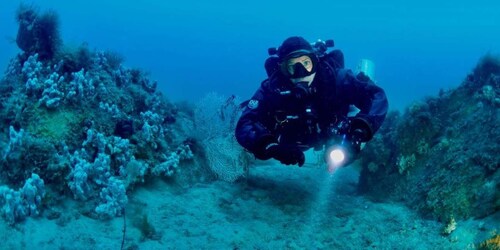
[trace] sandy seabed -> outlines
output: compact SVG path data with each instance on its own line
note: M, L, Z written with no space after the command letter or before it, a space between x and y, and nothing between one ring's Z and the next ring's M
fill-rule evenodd
M456 230L451 235L442 235L444 224L431 220L423 219L420 215L400 204L376 203L356 193L358 174L354 167L347 167L330 174L324 169L308 164L302 168L281 166L274 162L266 162L251 167L248 178L235 183L215 182L208 184L196 184L189 188L176 186L159 179L135 189L130 195L125 217L120 217L107 221L100 221L84 216L79 211L78 204L70 200L59 208L63 213L56 219L48 220L46 216L28 219L14 226L7 225L3 219L0 223L0 249L123 249L136 249L473 249L474 245L500 230L500 214L478 220L458 221Z

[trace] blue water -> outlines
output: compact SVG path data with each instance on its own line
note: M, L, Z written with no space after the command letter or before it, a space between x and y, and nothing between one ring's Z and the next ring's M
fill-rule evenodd
M103 1L82 1L42 0L34 2L43 10L54 9L60 17L63 41L70 46L87 42L91 48L118 51L126 57L126 66L140 68L150 72L152 78L169 99L196 101L212 90L225 95L234 94L245 98L251 96L265 77L263 65L269 47L278 46L287 36L300 35L312 41L318 39L334 39L338 48L344 51L347 67L354 69L359 60L367 57L376 63L375 81L387 91L391 109L401 109L427 95L435 95L439 90L458 86L485 53L499 54L500 36L499 1L456 1L448 3L421 1L411 3L360 1L353 3L326 1L275 1L271 3L261 0L239 3L227 1ZM27 248L52 249L56 246L75 249L119 249L121 241L131 248L140 244L140 249L163 249L167 246L177 246L170 249L228 249L232 246L241 246L251 249L325 249L332 248L357 249L368 246L383 249L405 249L415 245L425 249L435 248L464 249L479 238L477 233L488 234L490 228L498 228L498 214L491 219L462 221L454 236L447 238L440 235L443 225L435 221L423 220L418 214L399 204L376 203L356 194L358 170L349 167L331 176L326 170L308 166L298 168L269 165L252 167L247 182L198 184L191 188L180 188L155 180L139 186L129 198L127 217L104 222L89 219L72 200L61 202L64 214L56 217L48 212L36 220L26 219L15 231L0 218L0 242L6 242L0 249L19 249L20 244ZM4 70L10 59L20 52L14 42L17 30L15 13L20 1L5 0L0 3L0 70ZM146 213L160 235L143 240L135 219ZM129 230L123 232L125 219Z
M223 94L235 94L245 98L250 96L265 77L263 62L267 57L267 47L278 46L287 36L300 35L310 40L333 38L336 42L336 46L344 51L347 66L353 69L361 58L369 58L376 63L376 81L386 89L392 109L401 109L413 101L427 95L434 95L441 89L457 86L485 52L499 53L497 46L500 42L500 16L497 12L500 7L500 1L427 1L314 1L271 1L258 0L250 1L167 1L153 0L139 1L79 1L45 0L35 2L43 9L52 8L60 14L63 39L68 44L87 41L91 47L114 50L125 55L128 66L139 67L147 70L171 100L197 100L207 92L214 90ZM5 69L8 59L17 52L16 45L10 41L15 37L17 26L13 17L19 1L0 2L0 68Z

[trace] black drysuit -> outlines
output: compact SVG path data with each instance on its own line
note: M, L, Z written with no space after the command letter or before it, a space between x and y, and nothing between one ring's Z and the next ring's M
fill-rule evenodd
M354 117L364 122L370 138L380 127L386 115L388 108L388 102L384 90L362 74L355 76L351 70L333 68L325 61L320 60L314 80L308 88L299 88L281 73L277 71L264 81L245 107L239 120L235 132L236 138L241 145L260 159L268 159L265 154L266 146L272 143L295 145L305 150L312 147L320 147L325 144L331 135L328 131L340 121L346 119L353 105L360 110Z

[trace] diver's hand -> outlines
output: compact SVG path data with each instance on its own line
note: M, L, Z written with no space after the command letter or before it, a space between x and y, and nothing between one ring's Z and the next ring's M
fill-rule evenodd
M369 141L373 136L373 135L371 127L365 119L354 117L355 118L350 118L349 123L349 129L347 133L351 141L354 142L358 143L365 142Z
M303 152L298 147L294 146L289 146L281 145L277 143L271 143L273 144L269 144L266 148L266 153L271 157L275 159L280 161L282 164L289 165L293 165L298 164L299 168L300 167L305 163L305 156Z

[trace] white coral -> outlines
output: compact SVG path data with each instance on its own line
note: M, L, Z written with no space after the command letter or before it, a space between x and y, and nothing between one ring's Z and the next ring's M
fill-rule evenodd
M404 156L404 155L400 157L397 163L398 170L400 174L402 174L415 166L416 162L416 159L415 154L411 154L410 156Z

